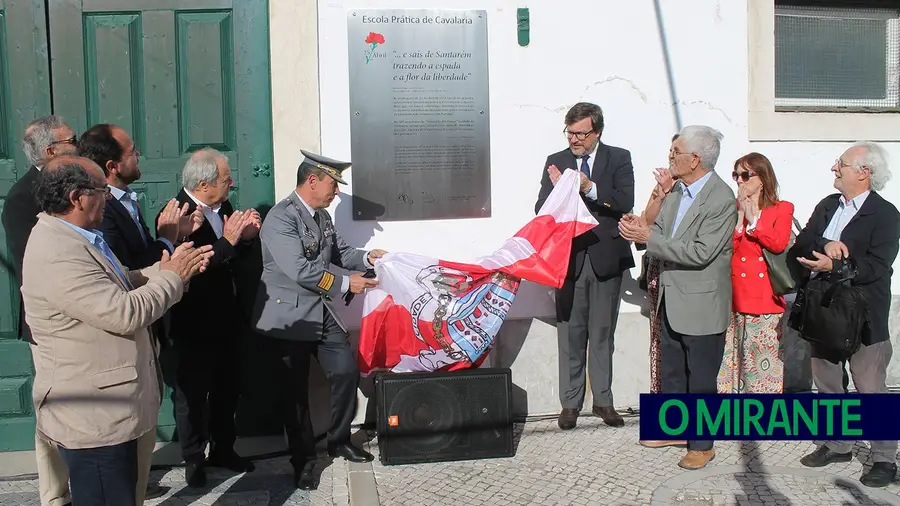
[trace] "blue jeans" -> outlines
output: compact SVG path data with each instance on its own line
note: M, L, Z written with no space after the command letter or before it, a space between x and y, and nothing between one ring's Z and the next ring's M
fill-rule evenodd
M137 482L137 439L116 445L84 449L67 449L60 446L59 450L69 469L72 503L79 506L135 506L135 494Z

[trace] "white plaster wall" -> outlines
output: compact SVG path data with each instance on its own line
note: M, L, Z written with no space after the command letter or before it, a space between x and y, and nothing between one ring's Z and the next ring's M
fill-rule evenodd
M653 184L652 169L665 165L670 138L680 124L709 124L725 134L717 172L728 180L734 159L754 149L772 159L785 199L795 202L798 219L804 223L819 200L832 191L829 167L850 143L785 142L749 143L748 138L748 107L747 0L659 0L663 37L652 0L582 2L483 0L474 3L455 0L320 0L317 5L318 81L321 152L330 157L350 160L347 13L351 8L408 8L485 9L488 16L493 217L481 219L373 223L351 221L349 198L336 203L331 210L341 234L354 246L413 252L462 262L490 252L531 218L545 156L566 147L562 118L569 107L580 100L602 105L607 123L602 141L631 150L636 174L636 211L642 210ZM526 284L515 302L509 323L504 325L492 363L513 366L515 383L528 391L528 412L536 413L556 411L556 345L549 288ZM636 405L638 392L647 391L647 320L639 313L642 295L627 281L616 343L614 392L619 406ZM292 137L275 123L276 191L279 199L292 191L292 176L300 159L295 146L279 140ZM531 43L524 48L517 45L515 8L530 7ZM293 48L277 48L273 29L273 81L280 59L299 57ZM345 321L358 327L360 300L344 310ZM900 205L900 181L895 181L881 194ZM885 144L900 165L900 143ZM274 111L293 106L280 102L273 82ZM900 295L900 279L895 275L892 292ZM353 193L353 169L344 191ZM671 67L671 93L664 42ZM273 5L293 0L272 0Z

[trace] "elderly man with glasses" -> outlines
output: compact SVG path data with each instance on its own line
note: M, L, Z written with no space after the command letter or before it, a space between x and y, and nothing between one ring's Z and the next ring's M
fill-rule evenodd
M61 117L52 115L36 119L27 125L22 142L22 146L30 167L20 179L10 188L0 217L5 231L13 269L19 289L22 285L22 267L26 244L33 228L37 222L40 209L35 197L34 187L44 166L61 155L74 154L76 137L74 132ZM36 436L35 445L41 503L50 506L63 506L71 503L68 484L69 475L64 462L55 446ZM20 338L33 344L30 329L25 320L24 308L20 297L18 333Z
M854 275L851 284L860 288L868 305L868 325L861 337L861 346L848 360L854 384L858 393L887 393L886 373L893 351L887 322L890 316L892 267L900 248L900 212L879 194L891 177L886 151L875 143L858 143L844 152L831 168L837 193L828 196L818 204L805 228L799 234L788 258L796 258L807 271L807 278L800 281L803 288L811 275L828 275L840 262L848 263ZM811 349L813 378L819 392L835 394L845 392L842 357L818 344L813 344ZM860 477L861 484L871 487L886 487L896 475L897 441L871 441L872 468ZM817 449L800 460L806 467L821 467L834 463L852 461L852 441L817 441Z
M611 386L613 376L612 361L623 271L635 266L629 243L617 233L617 223L624 214L631 212L634 204L634 176L630 152L624 149L603 144L600 140L604 126L603 112L599 106L589 103L577 103L566 113L564 133L569 143L567 148L548 157L545 163L535 213L539 211L565 169L580 171L582 199L599 224L587 233L574 238L565 283L556 293L556 303L559 361L559 392L562 409L558 419L559 427L564 430L574 429L584 402L586 354L590 345L589 373L593 400L593 413L603 419L606 424L615 427L624 426L624 421L614 408Z

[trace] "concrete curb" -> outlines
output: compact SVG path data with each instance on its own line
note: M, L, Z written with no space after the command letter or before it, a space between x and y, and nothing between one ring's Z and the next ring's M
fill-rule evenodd
M371 463L349 463L348 479L350 502L351 506L380 506L377 489L374 471Z

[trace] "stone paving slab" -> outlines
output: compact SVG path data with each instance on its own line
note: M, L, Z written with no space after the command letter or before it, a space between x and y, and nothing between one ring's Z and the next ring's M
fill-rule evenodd
M309 492L294 489L292 469L287 458L283 457L256 462L255 472L238 475L223 469L207 468L208 488L204 490L191 489L184 486L184 468L179 467L168 470L155 470L151 472L151 481L171 489L161 498L145 501L146 506L180 506L184 505L229 506L265 506L324 505L349 506L349 493L347 489L347 463L342 459L321 458L317 464L317 472L321 472L319 489ZM40 506L37 480L0 482L0 506Z
M864 487L857 481L871 456L865 443L854 446L855 460L818 469L803 468L798 460L815 447L809 442L718 442L716 460L700 471L685 471L676 466L685 450L676 448L650 449L639 447L637 418L626 418L626 427L616 429L605 426L600 419L591 416L579 418L579 427L572 431L559 431L554 418L516 426L517 455L511 458L382 467L378 460L377 439L365 444L377 457L370 466L323 458L317 465L322 471L320 488L310 493L292 489L291 468L285 457L257 462L256 472L238 475L211 467L209 474L210 489L202 494L183 486L183 468L154 471L151 478L172 489L165 496L145 503L150 506L203 505L227 506L340 505L371 503L386 505L511 505L557 504L619 506L789 506L900 505L900 482L896 481L884 490ZM36 480L0 481L0 506L39 505ZM362 487L349 476L376 481Z
M747 505L773 506L872 505L900 505L900 483L896 482L885 489L871 489L861 485L858 479L869 456L868 448L861 442L854 449L855 461L810 470L799 465L799 458L814 449L812 442L718 442L716 459L702 471L685 471L676 466L685 450L676 448L650 449L639 446L637 418L627 418L625 428L609 428L596 417L581 417L576 430L564 432L557 428L555 418L517 426L518 453L512 458L395 466L382 466L377 460L372 464L381 505L483 504L488 505L533 504L692 506ZM378 455L377 440L368 444L369 450Z

